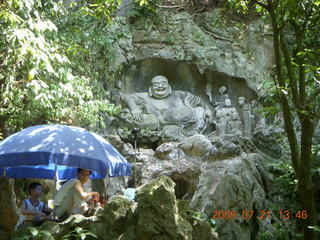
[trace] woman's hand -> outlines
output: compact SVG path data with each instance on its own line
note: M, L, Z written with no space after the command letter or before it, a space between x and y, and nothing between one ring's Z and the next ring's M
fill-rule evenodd
M100 197L99 193L97 192L93 192L92 194L92 198L94 202L98 202Z

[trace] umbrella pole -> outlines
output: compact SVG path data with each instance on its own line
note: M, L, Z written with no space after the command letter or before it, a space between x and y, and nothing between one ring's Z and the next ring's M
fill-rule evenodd
M135 154L135 159L134 157L135 161L134 174L134 187L136 190L136 176L137 178L136 170L137 166L136 165L137 151L137 143L136 138L134 142Z
M55 191L54 189L54 196L57 192L57 166L55 163L54 177L54 187Z
M134 175L134 186L136 189L136 184L137 172L136 170L137 168L136 162L137 158L137 142L138 134L140 131L140 129L138 128L134 128L131 130L131 134L132 134L134 138L134 142L135 156L134 161L135 159Z

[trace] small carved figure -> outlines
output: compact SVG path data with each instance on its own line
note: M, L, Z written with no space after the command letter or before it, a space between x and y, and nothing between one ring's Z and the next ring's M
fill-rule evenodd
M239 105L242 113L244 124L244 130L245 136L250 137L252 134L252 128L253 124L252 124L254 115L253 117L252 113L251 106L252 105L245 103L245 98L243 97L239 97L238 100Z
M226 124L223 112L221 111L217 111L216 109L216 134L219 136L221 136L225 134L226 126Z
M120 80L115 83L115 88L112 89L110 93L110 98L111 102L115 104L116 105L120 105L122 97L122 92L121 94L122 85L123 87L122 80L121 82Z
M216 105L221 105L222 108L225 104L225 100L228 99L229 99L229 97L227 93L227 87L223 85L219 88L219 93L218 97L217 95L215 99Z
M215 109L216 109L216 114L217 120L216 124L217 134L219 136L226 134L227 127L233 113L236 113L236 109L233 107L232 106L231 100L228 98L226 98L224 102L223 107L222 106L221 108L222 104L218 105Z
M240 120L239 115L235 112L233 112L231 116L231 118L227 126L226 133L229 134L233 134L242 135L243 133L243 129L242 122Z
M209 100L209 101L211 104L215 104L214 99L212 95L213 89L212 84L209 82L206 86L206 95L208 96Z

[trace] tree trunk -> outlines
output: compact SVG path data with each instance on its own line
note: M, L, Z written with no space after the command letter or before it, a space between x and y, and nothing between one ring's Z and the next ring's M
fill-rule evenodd
M300 170L298 176L298 189L302 210L306 210L308 215L307 219L303 220L304 232L304 240L314 240L318 239L318 234L313 230L308 228L308 226L317 226L317 212L315 199L312 180L311 166L312 162L312 142L314 130L313 122L306 116L300 116L301 122L301 141Z
M307 240L316 240L318 239L317 234L318 233L313 230L308 228L308 226L317 226L317 211L315 202L314 193L312 185L311 176L304 176L299 179L298 188L299 195L302 208L300 211L301 213L303 210L307 211L307 219L302 219L303 223L304 231L304 239Z
M0 239L10 239L10 236L13 232L15 226L17 222L17 212L16 199L14 191L14 181L13 179L9 179L5 177L0 177L0 210L1 208L0 215Z

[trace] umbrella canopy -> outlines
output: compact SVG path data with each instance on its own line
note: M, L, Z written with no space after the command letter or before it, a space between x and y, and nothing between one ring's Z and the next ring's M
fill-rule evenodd
M66 126L62 125L39 125L26 128L8 137L0 143L0 176L5 175L9 177L54 179L56 172L60 180L76 177L77 172L77 168L89 169L93 171L93 178L104 178L107 174L111 177L120 176L127 176L131 175L131 166L125 159L110 143L100 136L96 134L79 127Z

